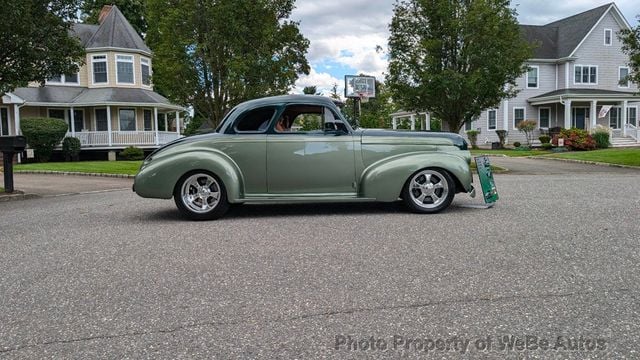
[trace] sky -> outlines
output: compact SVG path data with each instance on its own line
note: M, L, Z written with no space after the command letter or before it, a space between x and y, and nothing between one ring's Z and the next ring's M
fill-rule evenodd
M386 59L387 40L389 35L388 26L392 18L394 0L297 0L295 9L291 15L291 19L300 22L300 31L310 42L307 58L311 67L310 74L300 77L293 92L300 93L305 86L314 86L325 95L329 93L334 84L338 84L339 93L344 94L344 75L354 75L362 73L375 76L380 80L384 79L388 63ZM574 15L605 4L612 1L584 0L561 1L553 0L512 0L511 4L517 11L520 24L541 25ZM631 26L639 25L636 15L640 14L640 0L617 0L617 5ZM379 45L384 51L375 51Z

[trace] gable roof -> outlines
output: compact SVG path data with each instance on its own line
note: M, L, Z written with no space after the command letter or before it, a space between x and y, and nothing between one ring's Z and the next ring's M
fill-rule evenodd
M609 3L599 7L541 26L525 25L520 25L521 33L526 40L531 43L537 43L539 46L534 51L534 58L539 59L557 59L569 57L593 28L611 7L615 7L615 3Z
M147 46L142 39L120 11L117 6L113 5L108 13L99 25L81 24L73 24L73 32L80 40L86 49L99 48L118 48L136 50L151 54L151 50Z

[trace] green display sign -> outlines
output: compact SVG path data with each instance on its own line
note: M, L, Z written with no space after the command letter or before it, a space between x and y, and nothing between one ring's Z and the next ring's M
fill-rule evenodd
M485 156L480 156L475 158L476 165L485 203L492 203L496 202L499 198L493 175L491 168L489 157Z

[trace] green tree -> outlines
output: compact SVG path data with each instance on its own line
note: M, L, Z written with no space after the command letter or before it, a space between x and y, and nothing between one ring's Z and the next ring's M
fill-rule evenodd
M394 7L394 13L390 27L389 52L390 62L387 83L400 106L408 110L426 110L443 121L443 129L458 133L466 121L471 121L485 109L497 106L502 99L515 96L517 92L514 88L516 78L526 70L524 63L531 55L531 47L521 36L516 18L515 10L509 9L509 0L452 1L446 0L399 0Z
M640 25L638 25L634 28L621 30L618 36L623 44L622 51L629 56L629 65L631 69L629 76L628 74L628 80L639 85L640 85ZM640 15L637 16L638 20L640 20ZM622 81L626 81L627 79L622 79Z
M84 49L77 39L69 35L71 24L68 20L73 20L79 6L77 0L55 0L49 1L27 0L19 1L2 1L0 5L3 15L0 24L0 37L2 46L0 46L0 95L12 91L17 87L24 86L30 81L37 81L43 83L47 78L62 74L76 72L84 54Z
M116 5L138 33L143 38L147 31L147 23L145 15L146 0L84 0L81 9L83 13L84 22L91 24L98 24L99 15L104 5Z
M339 93L338 92L338 84L336 83L334 83L331 89L330 95L330 99L331 98L335 100L341 100L341 97Z
M310 95L321 95L321 93L317 92L317 87L315 86L307 86L303 88L303 94Z
M147 19L149 26L147 42L154 52L154 84L157 90L170 99L185 106L193 106L196 116L205 117L214 128L231 107L245 100L271 95L284 94L290 90L300 73L308 74L309 66L305 56L310 42L299 32L299 24L288 19L293 8L294 0L221 0L215 1L193 0L147 0Z

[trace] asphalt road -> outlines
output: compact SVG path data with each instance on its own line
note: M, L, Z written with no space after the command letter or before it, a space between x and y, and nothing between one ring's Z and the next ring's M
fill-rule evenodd
M415 357L458 358L466 348L465 358L638 358L640 346L640 262L640 171L599 172L594 173L531 175L496 175L501 199L493 209L471 209L463 205L480 203L463 195L443 214L427 216L407 213L400 204L349 204L250 206L234 207L225 219L213 222L183 221L171 201L141 199L127 190L0 203L0 358L380 358ZM528 335L529 349L517 350L522 344Z

